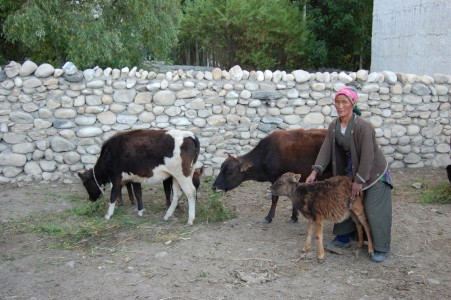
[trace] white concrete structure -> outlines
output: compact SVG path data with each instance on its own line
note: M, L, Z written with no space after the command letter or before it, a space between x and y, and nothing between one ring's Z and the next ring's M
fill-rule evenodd
M374 0L373 15L372 46L371 71L375 72L388 71L417 74L417 75L450 74L451 70L451 0L406 0L402 1L382 0Z

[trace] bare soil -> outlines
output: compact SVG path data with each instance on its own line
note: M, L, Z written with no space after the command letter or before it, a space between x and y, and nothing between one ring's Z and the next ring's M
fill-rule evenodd
M305 236L306 222L303 218L296 224L287 223L291 213L291 202L286 198L281 198L272 224L262 222L270 207L270 201L266 193L269 183L246 182L234 190L227 193L220 201L236 212L237 218L219 223L195 222L194 226L186 226L186 202L181 203L181 210L167 223L160 223L164 211L157 217L146 211L142 218L146 221L132 230L118 229L110 239L84 241L77 247L52 247L52 237L42 233L28 231L20 226L34 220L31 216L60 213L76 205L73 201L62 200L54 195L79 195L85 202L88 196L79 181L70 184L40 183L8 184L0 186L0 299L276 299L451 299L451 205L422 204L417 202L421 190L411 186L415 183L432 184L447 181L445 170L437 168L391 170L395 186L393 193L393 215L392 250L388 259L382 263L372 263L365 249L352 248L340 254L327 252L325 263L319 264L316 258L316 242L309 253L302 253ZM151 200L153 189L144 190L145 207L152 201L164 203L164 198ZM211 187L211 180L201 184L200 197L208 197ZM324 234L325 242L332 239L332 224L327 223ZM133 218L137 218L135 208L126 202L125 209Z

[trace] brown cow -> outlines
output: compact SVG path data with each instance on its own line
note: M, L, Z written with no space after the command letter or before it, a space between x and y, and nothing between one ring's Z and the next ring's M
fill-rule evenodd
M218 191L228 191L237 187L243 182L249 180L254 180L260 182L273 182L284 173L291 172L302 174L303 178L307 178L311 171L326 134L326 129L312 129L308 130L299 129L295 130L281 130L275 131L260 141L253 150L242 156L236 157L230 156L222 163L220 171L213 185L213 190ZM272 204L269 212L265 219L266 222L270 223L274 217L278 200L278 196L272 194ZM297 222L298 218L298 211L293 207L292 211L291 222ZM318 180L330 177L332 175L331 168L328 168Z

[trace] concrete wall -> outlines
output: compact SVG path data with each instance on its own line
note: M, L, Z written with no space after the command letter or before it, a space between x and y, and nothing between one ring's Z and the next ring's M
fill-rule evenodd
M209 71L175 70L161 73L125 68L121 69L99 68L78 71L74 65L59 69L47 64L37 65L27 60L23 65L12 62L0 73L0 182L16 182L33 180L54 181L60 180L71 181L79 180L77 172L90 168L96 163L103 141L118 131L144 128L153 129L168 129L175 128L193 131L199 137L201 145L200 163L205 165L205 175L216 175L227 153L243 154L251 150L259 141L273 130L304 128L325 128L337 116L333 103L334 93L346 84L357 86L359 98L358 104L363 116L373 124L379 142L392 168L432 166L441 167L450 164L451 110L451 75L420 76L386 71L370 73L365 70L349 73L310 73L300 70L289 73L281 71L244 71L238 65L229 70L216 69Z
M451 70L451 0L408 0L404 1L374 0L373 15L371 72L380 72L385 70L422 75L425 74L430 75L439 73L449 74Z

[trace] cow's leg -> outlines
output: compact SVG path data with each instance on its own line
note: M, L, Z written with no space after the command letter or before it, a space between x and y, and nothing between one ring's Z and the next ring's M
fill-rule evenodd
M174 194L176 193L176 188L175 190L176 184L179 188L179 193L181 188L185 194L188 200L189 208L189 214L188 218L187 225L192 225L195 218L195 204L196 190L193 184L192 180L192 176L188 177L182 177L174 178L173 185L173 190ZM171 212L171 208L175 209L176 205L173 208L174 202L179 200L174 195L173 200L167 214L166 213L165 220L172 215L173 211Z
M166 204L167 208L169 208L171 204L171 199L170 201L171 193L172 189L173 179L174 178L170 177L166 179L163 182L164 191L166 199Z
M117 203L118 206L123 206L122 193L123 192L119 193Z
M292 209L292 215L289 221L289 223L297 223L298 221L298 217L299 213L298 209L293 206Z
M118 183L117 181L112 183L112 186L110 198L110 202L108 210L106 216L105 214L105 219L110 219L114 212L115 204L115 202L121 192L122 184L120 179Z
M167 211L164 217L164 220L167 221L173 214L178 204L178 200L182 192L180 186L178 182L175 178L170 178L174 181L172 181L172 186L173 198Z
M143 210L142 193L141 183L134 182L132 183L133 189L133 191L137 201L138 207L138 216L142 216L143 214L144 208Z
M126 185L127 190L129 198L131 204L134 205L134 196L135 198L133 191L134 189L136 194L136 189L132 188L132 182L127 182Z
M265 218L265 222L267 223L271 223L275 215L275 212L278 200L279 197L277 196L272 195L271 197L272 201L271 207L269 212L267 216Z

